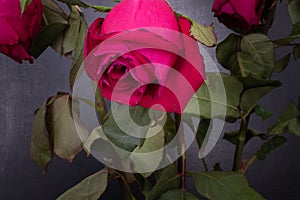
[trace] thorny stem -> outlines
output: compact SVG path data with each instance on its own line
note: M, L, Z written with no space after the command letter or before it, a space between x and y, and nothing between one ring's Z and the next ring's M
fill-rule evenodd
M243 151L245 143L250 117L252 109L250 109L244 116L242 119L242 121L239 132L238 141L236 147L234 159L233 168L234 171L238 171L240 170L245 171L256 159L256 158L252 160L252 159L249 161L244 169L240 169L241 167ZM269 9L269 11L265 21L264 26L262 30L262 33L267 35L272 25L274 19L275 11L276 13L277 0L273 0L273 1Z
M241 166L242 158L243 151L246 138L250 116L249 115L247 116L242 118L241 126L240 127L238 139L238 143L237 143L235 152L233 168L234 171L239 171Z
M186 180L185 182L186 174L186 161L185 146L185 142L183 129L184 128L180 127L181 121L181 115L179 114L175 114L175 122L176 126L177 134L179 134L178 148L179 152L178 152L181 156L178 160L178 174L180 174L180 185L182 189L182 199L184 199L184 193L186 186Z

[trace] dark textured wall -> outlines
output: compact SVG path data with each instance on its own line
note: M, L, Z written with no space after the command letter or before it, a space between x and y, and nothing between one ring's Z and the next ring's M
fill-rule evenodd
M87 159L83 153L78 156L72 165L63 160L56 158L52 161L46 174L42 174L41 170L30 160L29 150L32 124L34 110L41 105L44 100L58 91L69 91L68 84L68 75L70 67L70 60L60 57L49 48L33 65L26 64L20 65L1 54L0 59L0 137L0 199L22 199L26 200L39 199L54 199L60 194L87 176L100 169L102 165L91 157ZM300 191L300 163L299 158L300 138L292 136L287 136L289 140L284 146L270 155L265 162L258 161L246 174L252 187L263 194L268 200L280 200L284 199L293 200L299 199ZM262 103L274 112L274 117L265 123L269 124L279 115L290 100L296 101L300 93L300 88L298 84L300 71L299 62L292 61L286 71L279 75L273 76L283 83L282 87L263 99ZM177 11L190 16L199 22L205 24L216 22L211 13L212 0L171 0L171 4ZM227 142L221 140L207 158L208 164L211 168L215 162L221 162L223 168L229 170L231 166L234 148ZM271 33L273 38L279 38L287 35L291 28L285 6L281 5L277 13L277 17ZM194 145L188 152L188 168L196 170L203 169L197 156L196 149ZM118 184L113 182L102 199L122 199ZM245 157L248 158L253 154L260 143L260 140L254 140L245 148ZM220 41L229 33L227 29L217 23L216 31ZM259 119L253 118L251 123L255 128L263 130L267 127L261 123ZM87 14L89 23L99 14L89 10ZM284 55L284 51L279 51L278 55ZM213 55L214 49L208 51ZM100 1L89 1L95 4ZM227 130L234 127L228 125Z

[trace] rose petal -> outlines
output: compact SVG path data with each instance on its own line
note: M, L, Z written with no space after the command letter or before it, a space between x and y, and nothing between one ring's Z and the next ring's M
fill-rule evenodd
M120 32L133 29L145 27L154 27L165 28L173 30L178 31L177 21L175 15L173 11L165 0L123 0L118 4L108 13L101 29L101 33L104 34L115 32Z
M18 34L15 31L7 21L0 17L1 30L0 31L0 44L10 45L15 44L18 42L19 38Z

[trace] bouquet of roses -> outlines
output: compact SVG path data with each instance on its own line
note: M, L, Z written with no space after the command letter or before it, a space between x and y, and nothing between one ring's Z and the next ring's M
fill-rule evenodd
M71 162L79 152L84 151L98 160L105 166L98 172L88 177L61 195L57 199L99 199L106 189L110 181L116 179L122 187L125 199L145 198L149 200L166 199L197 199L201 196L210 199L220 200L245 199L257 200L265 198L249 186L244 174L256 160L264 160L270 152L284 144L287 139L281 134L288 133L300 136L299 105L291 102L277 120L266 130L255 130L249 127L251 116L256 115L264 120L272 116L271 112L258 102L266 95L282 85L279 81L272 79L272 74L284 71L291 58L300 59L300 46L297 42L300 37L300 0L286 0L293 28L290 36L272 41L268 34L273 22L277 5L282 1L272 0L214 0L212 10L219 21L232 30L229 37L218 43L213 25L202 25L189 17L175 11L166 0L122 0L113 7L98 5L91 5L79 0L1 0L0 19L6 32L0 32L0 51L20 63L25 60L33 63L50 46L61 55L73 59L69 77L70 92L59 92L54 96L48 98L35 113L30 153L34 162L45 172L54 155ZM234 160L232 170L223 170L220 163L216 163L212 170L206 165L206 157L221 137L235 146ZM199 148L197 155L203 164L204 171L189 171L186 166L186 151L195 141ZM260 138L263 144L250 159L243 158L243 148L253 138ZM89 26L86 21L82 9L88 9L107 14L105 18L98 18ZM288 45L290 50L286 56L278 59L275 55L275 49ZM223 134L223 128L226 123L237 124L240 128ZM131 192L134 183L138 183L142 194L137 197ZM217 64L206 49L216 47ZM198 193L188 190L193 183ZM219 64L224 68L227 73L219 72ZM192 180L186 180L190 176Z

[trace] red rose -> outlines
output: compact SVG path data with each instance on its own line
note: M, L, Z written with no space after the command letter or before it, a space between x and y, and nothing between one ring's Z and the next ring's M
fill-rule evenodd
M33 63L33 60L29 52L31 46L32 40L36 33L41 30L42 24L42 20L43 8L42 4L40 0L34 0L30 3L21 15L20 0L1 0L0 3L0 51L13 59L18 62L22 64L22 60L27 60L31 63Z
M212 11L216 14L213 15L218 18L218 20L229 28L240 28L247 31L257 27L259 24L263 9L263 6L265 2L265 0L214 0Z
M191 25L190 21L181 17L177 19L173 11L169 5L165 0L123 0L110 11L105 19L100 18L94 21L88 31L85 43L85 69L87 73L93 80L97 81L104 97L115 102L123 103L133 106L137 105L149 108L157 104L162 105L167 112L174 112L181 113L194 93L199 89L204 79L203 65L203 60L200 53L197 41L188 36ZM188 80L186 85L184 80Z

